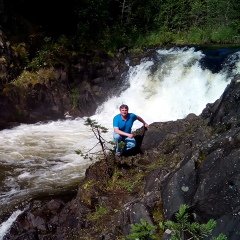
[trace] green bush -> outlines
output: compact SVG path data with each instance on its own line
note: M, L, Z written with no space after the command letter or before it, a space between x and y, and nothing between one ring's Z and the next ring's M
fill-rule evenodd
M45 37L45 43L42 47L37 53L35 58L31 61L27 67L29 69L37 71L37 70L41 68L52 67L65 67L69 65L69 62L71 58L75 55L75 52L73 51L68 50L69 44L69 42L62 35L59 39L60 43L58 42L54 42L50 39L52 38Z
M217 29L213 31L212 30L211 38L212 42L217 43L231 43L234 38L237 34L237 32L231 28L227 27L222 27Z
M32 72L25 70L24 70L18 78L14 81L13 82L14 85L18 86L27 87L30 83L30 85L34 85L37 83L42 83L46 80L55 80L56 78L54 70L54 68L42 68L44 69L40 69L36 72Z
M205 224L200 224L196 222L191 222L190 217L191 217L189 213L189 206L182 204L184 205L181 205L179 210L176 214L176 222L170 221L164 222L166 223L160 222L159 225L162 230L169 229L171 230L171 239L174 240L180 240L185 239L186 236L189 239L194 239L199 240L204 238L205 237L209 236L216 225L216 221L212 219L211 219ZM213 238L211 239L220 240L224 240L228 239L222 234L220 234L217 238Z
M142 219L141 218L140 223L134 224L131 225L131 234L128 235L127 238L128 239L148 240L154 240L157 238L154 235L154 231L156 228L156 226L154 226L148 223L146 220Z
M210 42L210 38L211 32L206 29L203 30L203 29L196 27L191 27L187 35L187 39L186 42L188 42L190 44L205 44L209 42Z

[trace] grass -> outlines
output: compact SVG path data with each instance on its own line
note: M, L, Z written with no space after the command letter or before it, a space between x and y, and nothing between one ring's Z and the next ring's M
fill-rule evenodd
M105 207L101 206L96 206L95 211L96 212L93 212L87 216L87 220L91 222L95 222L93 223L97 225L97 226L101 223L102 219L102 217L103 217L108 214L108 210Z
M235 37L239 35L236 30L229 27L220 27L213 29L207 28L201 28L193 27L185 31L169 31L159 29L158 31L154 31L149 33L145 35L140 35L133 44L133 48L154 47L158 46L181 45L194 45L215 44L224 44L229 43L236 44L240 44L240 37Z
M42 68L35 72L31 72L26 70L24 70L21 74L16 80L12 82L13 84L20 87L28 87L30 83L30 85L34 85L38 83L42 83L46 81L52 80L56 80L54 69L55 68Z

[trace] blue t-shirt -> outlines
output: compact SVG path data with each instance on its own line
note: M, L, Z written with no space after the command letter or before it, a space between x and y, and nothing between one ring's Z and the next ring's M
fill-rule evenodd
M128 113L127 119L126 121L122 119L122 118L121 114L116 115L113 119L113 127L116 128L120 128L118 129L127 133L131 133L132 127L135 120L137 120L137 115L136 115L133 113Z

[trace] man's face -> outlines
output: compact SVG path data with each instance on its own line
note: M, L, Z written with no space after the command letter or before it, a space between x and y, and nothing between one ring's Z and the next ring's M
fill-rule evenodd
M124 117L126 117L128 113L128 109L126 108L121 108L120 110L120 114Z

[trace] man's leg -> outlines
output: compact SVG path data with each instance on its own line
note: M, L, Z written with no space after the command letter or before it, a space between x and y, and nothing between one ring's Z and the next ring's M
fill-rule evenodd
M116 144L116 154L121 154L122 153L122 149L120 149L118 145L119 145L119 143L124 139L118 134L114 133L113 136L114 140Z
M124 150L128 150L135 147L136 145L136 140L133 138L125 138L125 140L124 140L126 144Z

